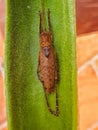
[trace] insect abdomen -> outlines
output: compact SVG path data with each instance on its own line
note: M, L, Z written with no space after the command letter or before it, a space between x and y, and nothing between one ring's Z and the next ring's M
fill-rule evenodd
M54 91L55 83L55 70L56 72L55 67L55 58L54 60L55 57L53 52L51 52L48 58L46 57L45 56L41 51L40 54L40 72L41 80L43 83L45 90L49 93L53 92Z

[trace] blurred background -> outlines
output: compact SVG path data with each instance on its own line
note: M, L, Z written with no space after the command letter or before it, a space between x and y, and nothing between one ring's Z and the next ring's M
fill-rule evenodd
M98 130L98 0L77 0L76 3L76 24L77 36L76 40L77 54L77 68L78 77L77 75L78 85L78 97L79 121L79 130ZM3 83L4 75L3 77L4 69L4 41L5 33L4 35L5 25L5 0L0 0L0 130L7 130L6 111L5 102L4 81Z

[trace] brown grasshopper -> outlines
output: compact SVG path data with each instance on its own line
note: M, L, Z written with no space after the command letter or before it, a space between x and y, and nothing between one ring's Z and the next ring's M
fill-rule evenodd
M53 43L52 38L51 24L50 21L50 13L49 9L47 14L48 16L48 23L49 29L47 32L45 28L44 30L42 26L43 16L42 18L43 14L43 13L39 12L40 20L39 33L40 45L39 58L38 67L37 71L39 80L42 82L44 90L45 96L46 101L48 109L51 113L52 114L56 116L60 115L59 114L59 107L58 100L57 87L55 86L58 80L58 74L57 67L56 54L52 44ZM55 111L51 108L49 103L48 101L47 94L50 94L55 91L56 93L56 109Z

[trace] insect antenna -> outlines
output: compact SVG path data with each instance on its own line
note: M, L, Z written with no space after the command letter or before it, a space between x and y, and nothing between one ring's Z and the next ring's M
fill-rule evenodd
M52 31L51 28L50 16L50 12L49 8L47 13L48 17L48 21L49 31L51 32Z

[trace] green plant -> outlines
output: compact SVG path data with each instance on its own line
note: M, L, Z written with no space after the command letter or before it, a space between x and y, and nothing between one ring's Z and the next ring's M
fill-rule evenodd
M51 18L52 28L54 40L54 46L58 56L59 72L60 81L57 87L58 87L59 96L60 116L56 117L48 112L45 100L44 93L42 85L38 79L37 74L38 57L39 47L39 17L38 13L41 8L41 4L40 0L7 0L7 15L6 34L5 57L5 75L7 104L8 126L9 130L77 130L77 99L76 76L76 71L75 36L75 9L73 0L44 0L45 13L49 7L51 14ZM51 96L51 103L53 107L55 97L53 93Z

